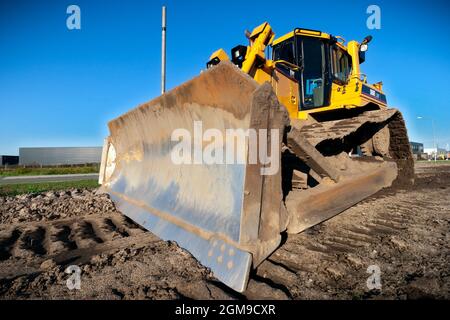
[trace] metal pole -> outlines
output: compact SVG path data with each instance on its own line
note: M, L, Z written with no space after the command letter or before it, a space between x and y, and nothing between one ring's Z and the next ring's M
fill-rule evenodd
M164 94L166 90L166 6L162 6L162 40L161 69L161 93Z
M435 155L434 160L436 164L437 159L437 155L438 149L436 142L435 131L434 119L431 119L432 125L433 134L433 138L435 150Z
M434 160L436 163L437 159L437 155L438 149L436 141L435 129L435 125L434 120L433 118L424 117L422 116L418 116L417 119L423 119L430 120L432 124L433 142L434 148L435 150L434 155Z

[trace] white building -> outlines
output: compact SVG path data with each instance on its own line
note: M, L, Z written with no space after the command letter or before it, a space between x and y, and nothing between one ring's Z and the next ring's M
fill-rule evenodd
M437 147L438 148L424 148L424 152L427 153L430 158L434 158L435 154L438 157L442 156L442 157L446 158L447 154L447 152L445 149Z

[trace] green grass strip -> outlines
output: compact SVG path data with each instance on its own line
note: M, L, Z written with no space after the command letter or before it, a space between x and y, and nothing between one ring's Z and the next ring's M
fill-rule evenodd
M53 182L34 183L28 184L18 184L4 185L0 185L0 196L13 196L21 194L36 193L51 191L57 191L69 189L83 189L81 188L93 189L99 187L97 180L81 180L79 181Z
M95 173L99 173L99 166L76 166L74 167L56 167L32 168L34 167L24 168L19 167L17 168L0 168L0 176L13 176L36 175L47 175L70 174L78 174Z

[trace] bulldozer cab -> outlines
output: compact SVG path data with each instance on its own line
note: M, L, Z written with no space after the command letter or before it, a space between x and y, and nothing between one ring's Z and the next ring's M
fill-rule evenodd
M368 84L366 75L361 73L360 66L365 60L365 54L372 37L368 36L360 43L354 40L347 42L342 37L315 30L299 28L276 39L274 34L269 24L265 22L252 31L245 33L249 41L249 46L239 45L231 50L231 60L222 48L212 54L206 68L210 68L225 60L229 60L259 83L270 82L280 102L288 111L291 119L307 120L310 115L317 120L322 117L336 119L341 118L345 110L354 109L356 113L387 108L386 96L382 91L382 83ZM266 58L265 50L269 45L272 49L272 54L270 58Z
M296 111L304 111L329 106L332 92L332 83L342 87L348 83L352 70L352 58L344 48L338 42L336 38L327 36L323 36L322 32L302 29L296 29L288 38L282 37L274 42L272 46L272 60L275 61L275 72L283 75L298 84L298 92L293 92L294 96L290 98L293 101L298 101Z

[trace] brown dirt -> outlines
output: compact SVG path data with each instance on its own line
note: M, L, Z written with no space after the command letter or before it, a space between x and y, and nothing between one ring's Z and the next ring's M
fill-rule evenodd
M418 163L416 167L416 185L408 189L385 190L362 202L334 218L301 234L287 236L282 246L252 274L248 289L243 295L237 294L220 283L188 253L174 243L161 241L149 232L142 229L116 211L107 196L84 190L73 190L57 193L0 198L0 299L165 299L184 298L207 299L385 299L450 298L449 262L450 226L450 165L427 163ZM69 290L65 284L69 276L64 271L70 264L81 267L81 290ZM367 268L372 265L379 266L381 273L381 290L368 290L366 283L368 277Z

